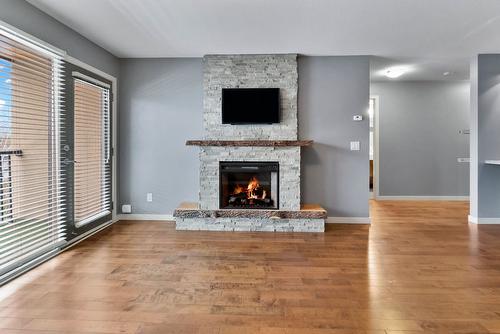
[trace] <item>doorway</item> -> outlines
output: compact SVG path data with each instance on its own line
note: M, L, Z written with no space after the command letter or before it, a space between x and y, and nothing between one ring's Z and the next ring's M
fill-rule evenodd
M379 96L373 95L375 96L370 96L369 103L368 111L369 119L369 166L370 174L369 181L370 199L376 199L379 195Z

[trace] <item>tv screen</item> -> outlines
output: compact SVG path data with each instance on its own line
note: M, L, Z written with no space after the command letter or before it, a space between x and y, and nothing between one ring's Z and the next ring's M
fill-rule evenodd
M280 107L280 99L279 88L222 88L222 124L264 124L279 123Z

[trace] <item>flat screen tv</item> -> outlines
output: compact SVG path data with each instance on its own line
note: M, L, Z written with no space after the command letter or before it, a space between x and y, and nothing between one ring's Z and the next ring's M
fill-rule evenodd
M279 123L280 119L280 92L279 88L222 88L222 124L266 124Z

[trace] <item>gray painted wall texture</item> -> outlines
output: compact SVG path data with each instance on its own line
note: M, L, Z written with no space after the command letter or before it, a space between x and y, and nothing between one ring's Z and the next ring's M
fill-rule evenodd
M469 157L469 135L458 134L461 129L469 129L469 109L470 85L466 82L400 82L382 83L378 82L371 85L371 95L379 95L380 126L379 130L380 196L467 196L469 192L469 163L457 163L457 157Z
M169 214L181 201L197 201L199 189L198 162L198 148L184 146L185 139L202 138L203 106L202 59L154 59L132 60L121 60L120 109L120 183L119 204L132 203L134 213ZM299 138L316 140L314 147L304 149L302 166L305 170L302 177L303 202L323 204L328 210L330 216L368 217L368 121L357 123L352 121L352 114L366 114L369 92L369 57L299 57ZM361 140L362 152L349 152L350 140ZM153 192L153 203L146 202L146 192Z
M487 55L479 55L477 61L477 92L478 96L477 101L477 125L478 181L478 206L478 218L500 218L500 166L485 165L484 160L500 160L500 55L496 54L489 54Z
M198 148L185 146L185 140L203 138L202 125L202 99L203 95L202 80L202 59L183 59L147 59L139 60L127 59L121 60L120 95L119 146L119 204L130 203L134 213L161 214L171 214L181 201L198 201L199 181L199 171ZM153 193L153 202L146 202L147 192Z
M302 162L302 202L322 204L328 211L328 215L334 217L369 217L368 201L369 197L369 124L366 117L362 122L353 122L352 117L359 114L367 115L369 92L369 58L365 56L355 57L299 57L299 138L316 140L312 147L303 149ZM361 141L361 151L350 151L350 141Z
M0 20L5 22L56 47L65 51L71 56L91 65L113 76L118 77L119 71L119 61L116 57L63 24L41 11L24 0L0 0Z

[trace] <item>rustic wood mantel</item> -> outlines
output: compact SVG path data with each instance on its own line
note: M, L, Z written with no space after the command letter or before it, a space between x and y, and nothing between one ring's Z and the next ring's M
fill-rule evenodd
M312 140L190 140L186 141L186 146L221 146L244 147L290 147L297 146L302 147L311 146L314 141Z

